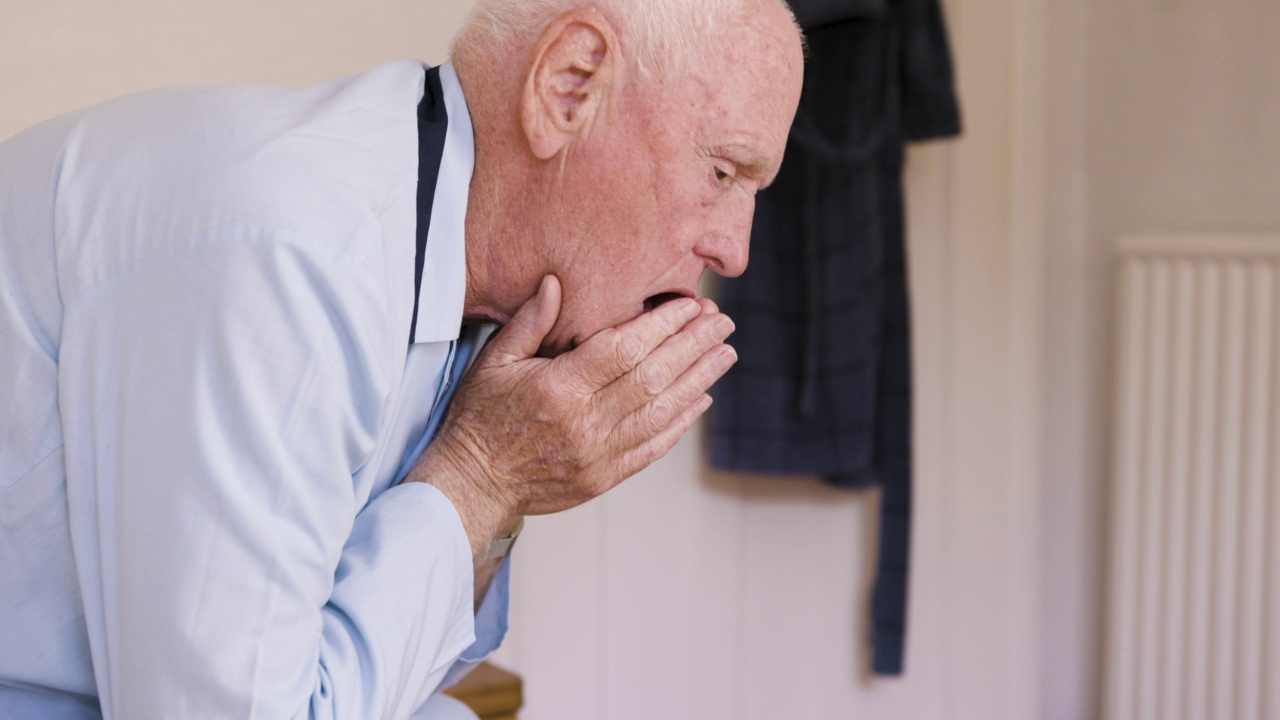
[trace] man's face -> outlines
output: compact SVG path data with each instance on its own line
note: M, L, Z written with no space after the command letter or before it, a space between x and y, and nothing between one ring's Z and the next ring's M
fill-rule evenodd
M747 47L711 52L705 71L655 81L633 79L622 89L586 137L570 150L561 171L550 225L555 256L551 263L565 290L561 314L543 349L551 353L566 351L601 330L623 324L664 301L679 296L696 296L700 276L706 268L733 278L746 268L755 193L776 175L799 98L802 68L801 52L795 35L781 34L774 42L759 37Z

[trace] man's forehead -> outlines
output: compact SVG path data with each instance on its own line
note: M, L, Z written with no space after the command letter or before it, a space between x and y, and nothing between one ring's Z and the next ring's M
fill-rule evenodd
M712 144L733 152L735 162L757 166L763 173L775 169L787 137L792 117L794 104L785 78L774 76L771 83L754 82L755 78L734 77L737 73L728 73L724 80L709 87L699 122L708 141Z
M707 49L703 62L674 72L649 87L649 99L657 122L677 123L682 115L688 132L701 153L720 155L732 161L747 173L763 182L773 179L780 163L799 94L802 67L791 67L796 61L779 42L764 42L758 37L737 44L727 37L721 46Z

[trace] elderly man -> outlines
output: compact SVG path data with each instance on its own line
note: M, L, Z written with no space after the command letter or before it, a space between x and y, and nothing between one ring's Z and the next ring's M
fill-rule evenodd
M665 453L708 407L707 389L736 359L725 341L733 324L695 290L704 268L734 276L745 268L754 193L774 178L798 100L802 60L800 34L781 0L492 0L480 4L443 67L401 62L302 91L255 87L169 89L125 98L49 121L0 145L0 713L3 717L436 717L434 694L498 646L505 628L507 553L522 515L558 512L598 496Z

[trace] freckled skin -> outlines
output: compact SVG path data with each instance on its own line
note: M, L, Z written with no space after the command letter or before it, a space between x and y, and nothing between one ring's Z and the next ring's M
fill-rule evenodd
M676 69L656 81L641 77L623 61L613 71L609 94L583 136L575 139L562 155L544 161L531 157L522 137L500 132L517 112L512 83L461 74L477 119L477 168L468 220L468 317L505 321L535 291L542 274L556 274L565 290L561 314L543 349L549 355L574 347L604 328L615 327L641 313L645 299L662 292L696 293L700 276L707 269L733 277L745 270L755 192L776 174L799 97L803 60L798 34L777 0L747 2L742 20L722 34L697 70ZM729 145L760 160L761 168L741 169L715 148ZM719 180L717 170L737 175L736 179ZM625 48L607 50L625 58Z
M737 20L723 23L696 68L676 68L657 80L640 77L627 62L627 49L606 17L590 7L573 10L552 21L533 48L456 47L455 61L476 129L476 158L466 224L467 283L464 318L503 323L459 387L440 433L407 478L432 484L455 503L476 558L519 515L560 512L599 496L665 454L711 405L707 390L738 358L726 341L734 325L710 300L677 300L643 313L646 299L663 292L693 295L706 268L732 277L745 270L755 192L776 175L800 93L802 56L799 34L779 0L743 0ZM498 564L489 561L476 567L475 597L481 597Z

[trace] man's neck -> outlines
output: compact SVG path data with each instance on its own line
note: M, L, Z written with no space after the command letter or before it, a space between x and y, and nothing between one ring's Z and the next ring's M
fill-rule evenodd
M523 302L536 293L542 274L538 267L543 264L537 256L536 228L529 222L530 215L521 209L528 198L505 189L517 186L508 178L502 177L501 164L490 163L478 140L476 170L471 183L465 227L467 270L467 284L464 317L469 321L507 322Z
M524 301L536 294L542 275L548 271L546 260L539 257L539 230L534 220L539 216L528 206L537 200L529 197L528 169L516 138L510 137L511 122L499 122L504 115L514 111L507 91L454 61L471 114L475 139L475 166L470 187L465 227L467 281L464 314L465 321L507 322Z

